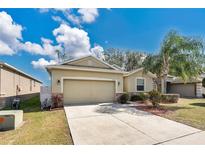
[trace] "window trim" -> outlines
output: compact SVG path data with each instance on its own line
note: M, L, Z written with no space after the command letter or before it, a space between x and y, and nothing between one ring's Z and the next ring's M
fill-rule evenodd
M145 92L146 90L146 79L143 77L136 77L135 80L135 91L138 92ZM137 90L137 79L143 79L144 81L144 90L143 91L139 90Z

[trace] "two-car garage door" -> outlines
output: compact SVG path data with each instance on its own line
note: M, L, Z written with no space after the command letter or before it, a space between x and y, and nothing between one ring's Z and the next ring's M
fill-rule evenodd
M114 101L115 89L115 82L113 81L109 81L81 80L74 80L66 79L68 80L64 80L63 86L64 104L64 105L73 104L84 104L97 103L108 102L112 102Z
M196 97L196 88L194 82L192 85L192 83L190 84L171 84L170 87L169 93L176 93L180 94L180 97Z

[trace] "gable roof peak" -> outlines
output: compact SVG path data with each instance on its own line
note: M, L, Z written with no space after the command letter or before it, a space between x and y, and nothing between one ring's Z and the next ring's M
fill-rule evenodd
M119 70L117 68L100 59L90 54L85 56L84 56L72 59L68 60L58 64L58 65L62 65L70 63L76 61L86 58L91 57L100 62L101 63L102 63L107 66L115 70Z

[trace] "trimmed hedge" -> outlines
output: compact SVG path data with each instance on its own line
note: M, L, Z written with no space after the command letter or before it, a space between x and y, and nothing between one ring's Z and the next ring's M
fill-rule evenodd
M178 94L162 94L161 97L161 103L177 103L179 99L180 95Z

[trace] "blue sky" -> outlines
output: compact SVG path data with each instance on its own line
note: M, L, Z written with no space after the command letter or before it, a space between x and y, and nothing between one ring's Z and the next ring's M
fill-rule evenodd
M133 49L137 51L142 51L150 53L157 52L164 35L171 29L175 29L184 35L199 36L204 38L205 34L205 9L104 9L88 10L68 9L49 9L0 9L0 60L6 62L43 81L47 86L49 83L49 74L40 66L47 62L50 63L57 61L52 51L58 48L67 52L67 50L73 50L69 52L77 56L84 54L84 49L86 53L90 51L101 52L106 48L112 47L129 49ZM45 60L40 64L38 63L41 58ZM32 64L32 60L37 63ZM53 33L56 28L56 34ZM45 41L41 41L43 37ZM83 41L82 45L79 41ZM39 48L41 52L37 52ZM50 52L46 52L48 48ZM77 52L81 53L76 55ZM47 47L43 47L44 44ZM8 28L10 26L13 28Z

